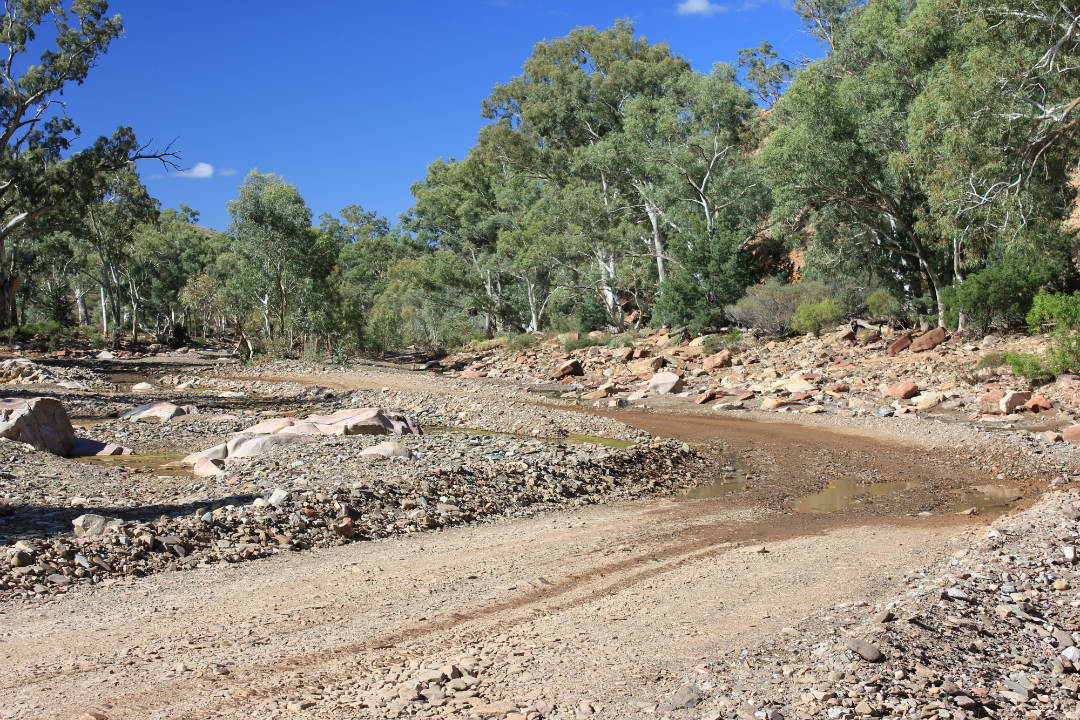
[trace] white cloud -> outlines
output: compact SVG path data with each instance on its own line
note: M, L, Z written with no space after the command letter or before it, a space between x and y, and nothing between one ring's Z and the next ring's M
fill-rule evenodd
M677 14L684 15L699 15L708 16L728 11L727 6L715 3L708 0L684 0L677 5L676 10Z
M178 172L177 175L181 177L197 179L204 179L212 177L214 173L214 168L211 164L204 162L197 162L193 167Z
M218 176L231 176L237 173L236 169L232 168L222 168L217 171Z

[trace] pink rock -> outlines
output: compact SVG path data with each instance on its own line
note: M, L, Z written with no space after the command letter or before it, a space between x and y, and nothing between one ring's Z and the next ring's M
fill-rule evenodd
M672 372L658 372L648 381L648 390L655 395L662 395L680 391L683 386L683 380L679 375Z
M156 401L132 409L125 412L119 417L135 422L153 420L165 422L184 415L197 413L197 409L193 405L181 406L165 401Z
M1009 414L1024 406L1031 398L1031 392L1020 392L1014 391L1005 393L999 404L999 410L1004 414Z
M1047 397L1039 395L1031 397L1025 404L1024 407L1031 412L1047 411L1052 409L1052 404Z
M224 473L224 461L220 459L201 457L193 464L192 471L195 476L202 477L208 477L220 475Z
M946 330L940 326L922 335L913 341L910 348L912 352L923 352L935 348L946 340Z
M1075 444L1080 442L1080 424L1068 427L1061 431L1061 434L1064 441Z
M254 434L273 434L279 432L284 429L296 424L297 420L291 417L279 417L277 418L270 418L245 429L243 432Z
M664 365L664 359L661 357L644 357L629 363L628 368L629 372L634 375L643 375L657 371Z
M725 349L705 359L703 363L703 370L710 371L716 368L722 368L729 367L732 362L732 354L730 350Z
M75 445L74 431L63 404L53 398L40 397L28 399L5 398L0 400L0 437L28 444L39 450L45 450L58 455L66 456L70 455Z
M980 413L987 414L999 414L1002 412L1001 407L1001 403L1006 394L1005 390L994 390L980 397L978 401L978 408Z
M130 455L134 452L129 448L111 443L106 443L84 438L76 438L74 446L71 453L72 457L105 456Z
M402 457L408 459L412 459L412 452L401 444L393 441L386 441L365 449L359 453L363 456L378 456L387 458L392 457Z
M557 368L553 374L553 378L557 380L568 377L575 376L583 376L584 372L580 362L576 359L572 359L563 363Z
M886 392L886 396L898 399L907 399L919 394L919 389L917 385L910 381L904 380L896 383L889 388Z
M905 349L911 346L912 342L910 334L904 334L899 338L888 346L886 351L889 356L894 356Z

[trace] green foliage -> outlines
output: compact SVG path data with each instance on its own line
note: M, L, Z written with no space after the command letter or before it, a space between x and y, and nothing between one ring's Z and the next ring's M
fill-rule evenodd
M51 284L46 289L42 301L43 311L47 320L62 327L71 327L74 323L74 304L70 296L71 290L70 285L65 279Z
M1005 361L1016 375L1023 377L1037 384L1043 384L1054 380L1054 373L1043 362L1040 358L1034 355L1016 352L1008 352L1005 356Z
M612 340L611 336L605 334L598 337L592 337L587 334L582 335L575 339L569 339L564 342L563 347L564 352L568 353L573 351L591 347L608 345Z
M947 306L951 312L963 312L974 327L984 331L992 327L1014 327L1024 322L1036 293L1053 280L1051 265L1040 258L1036 259L1010 254L997 263L967 277L948 298Z
M1080 327L1080 292L1075 292L1071 295L1041 291L1033 299L1026 320L1032 334L1039 334L1048 330L1054 333L1060 330L1066 330Z
M742 338L742 334L737 328L733 328L725 333L709 335L703 342L703 352L707 355L712 355L727 347L731 347L738 344Z
M736 323L742 326L759 329L777 335L786 334L791 328L792 320L798 308L805 303L816 303L825 299L825 290L823 284L816 282L810 282L787 284L776 278L769 278L766 282L747 288L746 293L735 305L725 308L726 314Z
M510 351L519 352L535 346L537 342L537 337L530 333L523 333L510 337L507 341L506 346Z
M1008 364L1007 353L1001 352L991 352L982 356L975 366L975 370L995 369L1004 366Z
M1033 332L1040 332L1047 328L1051 328L1051 344L1046 357L1046 369L1053 374L1080 372L1080 290L1070 295L1058 293L1050 293L1043 291L1035 297L1026 321Z
M881 321L895 321L899 318L902 308L900 302L887 290L883 288L879 288L869 295L867 299L867 307L871 317L876 320Z
M790 322L790 329L798 333L819 336L823 328L834 326L843 316L843 312L837 303L830 297L817 302L803 302L797 308Z
M614 348L628 348L634 346L634 339L632 335L626 334L618 334L611 336L607 343L608 346Z

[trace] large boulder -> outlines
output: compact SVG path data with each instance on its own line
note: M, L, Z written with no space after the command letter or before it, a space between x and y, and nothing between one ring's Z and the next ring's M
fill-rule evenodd
M328 415L319 416L315 415L309 416L305 421L320 425L330 426L323 431L327 434L340 435L404 434L423 434L413 418L405 414L386 410L381 408L350 408L337 411Z
M52 398L39 397L30 399L0 398L0 437L28 444L39 450L45 450L61 456L70 456L75 444L74 431L64 406L58 401Z
M889 356L894 356L911 346L912 342L911 334L904 334L888 346L886 351Z
M914 382L903 380L894 384L886 391L885 396L897 399L908 399L913 397L919 393L919 388Z
M234 438L227 443L228 451L228 459L251 457L261 456L275 447L291 444L303 440L302 436L296 435L276 434Z
M107 443L84 438L76 438L74 446L71 453L72 457L105 456L130 455L134 452L129 448L112 443Z
M193 405L180 406L167 401L156 401L136 407L123 413L120 417L134 422L155 420L166 422L174 418L190 414L197 414L197 410Z
M915 353L929 350L934 348L946 341L946 333L945 329L941 327L937 327L922 335L913 341L910 347L911 352Z
M671 372L661 372L655 374L650 380L648 384L648 390L655 395L662 395L680 391L683 386L683 378Z
M557 368L553 374L553 378L557 380L573 376L580 376L584 375L583 367L578 359L571 359L564 362Z
M365 449L360 452L361 456L377 456L386 458L395 457L400 457L408 459L412 458L412 452L407 448L399 443L392 441L385 441L374 446Z
M628 368L630 374L637 375L642 375L658 371L664 365L664 359L661 357L644 357L629 363Z
M726 349L706 358L703 363L703 370L710 371L717 368L723 368L730 367L732 362L732 354L730 350Z

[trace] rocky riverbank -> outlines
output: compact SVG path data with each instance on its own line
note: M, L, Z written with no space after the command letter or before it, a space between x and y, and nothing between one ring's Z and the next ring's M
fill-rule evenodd
M927 567L905 576L891 601L873 605L862 603L835 607L832 612L783 630L771 641L757 648L733 648L713 662L692 669L683 677L684 685L657 703L656 712L673 717L753 719L909 717L980 718L1080 718L1078 671L1080 667L1080 573L1076 564L1080 537L1080 491L1051 492L1026 511L998 519L989 530L971 531L946 564Z
M0 477L5 562L0 577L0 597L44 597L108 578L252 559L275 553L386 537L496 517L514 517L560 506L677 491L710 476L701 467L703 459L683 443L646 439L636 443L580 438L573 444L537 439L449 431L397 439L412 458L385 458L363 453L382 440L371 436L316 436L273 449L261 456L229 463L218 477L196 478L178 463L178 455L125 456L87 460L59 458L9 443L4 448L9 468Z

